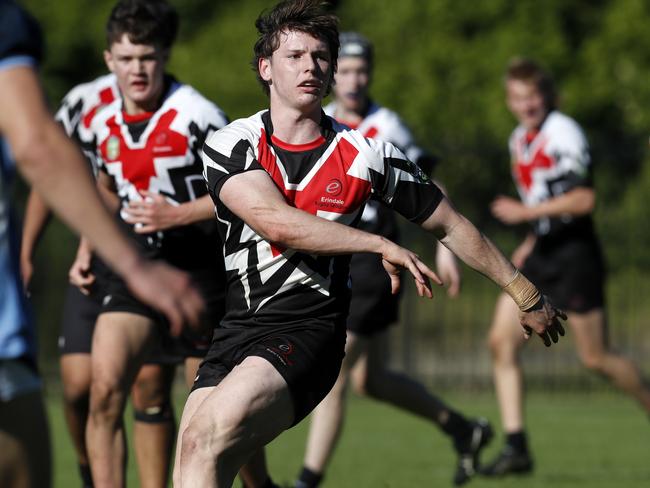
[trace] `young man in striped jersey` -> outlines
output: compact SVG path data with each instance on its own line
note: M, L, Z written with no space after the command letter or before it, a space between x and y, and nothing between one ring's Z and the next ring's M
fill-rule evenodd
M533 329L550 345L561 329L556 312L537 291L470 222L457 213L439 189L393 145L366 138L323 114L321 103L332 84L339 44L337 18L318 0L293 0L282 2L256 20L259 36L255 46L254 68L270 101L270 109L232 123L209 138L204 147L205 178L216 208L225 257L227 282L226 315L215 331L211 347L202 364L181 421L174 474L175 486L230 486L238 470L252 454L305 417L323 399L337 379L344 354L346 320L349 304L349 256L359 251L380 254L394 292L398 291L402 267L413 275L419 295L432 297L430 278L441 284L439 278L413 253L387 239L355 228L368 198L377 198L435 235L466 262L512 293L523 311L522 320L531 334Z

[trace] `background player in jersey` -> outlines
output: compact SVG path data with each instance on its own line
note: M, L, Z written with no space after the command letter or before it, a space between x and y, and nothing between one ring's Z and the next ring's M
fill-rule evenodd
M424 386L403 374L387 369L388 327L398 320L399 295L391 293L390 281L383 271L380 257L373 254L357 254L352 256L350 266L352 296L347 325L346 353L337 382L329 393L313 412L302 470L296 484L296 488L315 487L319 485L342 430L348 379L352 379L353 384L358 392L389 403L430 420L451 436L460 457L454 480L458 484L465 482L475 473L479 450L486 445L492 432L486 423L468 421L426 390ZM408 158L430 174L435 161L416 145L412 135L396 113L373 102L368 94L373 68L373 47L366 38L355 32L345 32L340 34L340 47L333 91L335 99L325 107L325 113L366 136L389 142L401 149ZM358 228L398 242L398 226L394 211L372 198L366 203ZM453 254L439 243L438 250L437 269L452 296L458 292L460 276ZM474 433L479 440L470 445Z
M199 285L208 305L208 313L203 319L203 326L210 328L223 314L223 264L213 251L218 242L213 224L192 224L211 215L211 206L201 176L202 166L197 152L207 133L227 123L224 114L196 91L165 74L164 69L177 28L177 13L164 1L122 1L112 10L107 26L108 50L104 53L108 66L115 75L121 96L97 111L87 127L80 125L81 139L95 141L101 168L97 180L114 196L106 200L120 215L121 225L130 233L144 253L154 259L166 261L190 272ZM123 484L124 449L120 440L123 436L121 418L127 393L136 373L153 348L171 340L160 316L128 293L120 279L108 270L102 306L93 337L91 360L91 386L90 409L87 433L88 448L95 485ZM146 199L190 210L187 223L172 228L154 231L151 223L136 217L135 232L129 203ZM184 348L176 354L198 356L204 353L200 346L201 333L183 335Z
M24 11L9 0L0 0L0 118L0 133L9 146L0 139L0 230L0 345L0 477L4 486L50 487L51 465L47 424L40 392L40 383L37 375L34 332L23 296L18 263L17 234L10 210L8 193L14 168L10 150L23 174L72 227L87 234L100 253L128 282L131 289L147 302L163 309L176 327L185 319L196 320L201 304L200 298L189 286L186 277L164 266L144 263L107 214L89 178L83 173L84 162L79 152L54 122L48 112L35 70L41 51L39 26ZM75 199L82 198L85 204L82 210Z
M508 67L505 82L508 107L519 123L509 141L513 176L522 201L501 195L492 203L492 214L507 225L529 222L533 229L513 254L512 261L522 269L556 305L566 310L580 360L588 368L603 375L635 399L650 413L650 391L632 362L611 351L608 345L604 293L603 288L605 271L599 243L595 234L591 216L595 200L588 143L579 125L572 119L556 109L555 90L551 76L535 62L527 59L514 59ZM517 310L503 294L497 301L489 338L493 359L495 385L506 439L505 447L494 461L484 469L485 474L496 476L512 473L530 472L533 467L524 429L522 372L518 354L523 342L517 332Z
M81 246L70 272L70 282L65 295L61 332L59 336L60 364L63 392L65 418L76 452L83 486L92 486L92 479L87 455L85 438L91 377L91 346L93 333L104 295L102 277L105 273L105 265L85 247ZM139 370L131 392L135 418L133 438L141 487L162 487L167 485L175 428L174 414L171 401L171 393L176 363L184 359L171 354L165 354L165 348L157 347L149 356L146 363ZM88 129L95 114L120 96L115 76L110 74L75 87L66 96L55 117L72 139L80 145L91 166L95 170L93 141L83 141L79 136L80 125ZM25 287L29 287L32 271L32 254L51 213L37 192L31 191L25 214L21 247L21 272ZM165 227L156 226L155 231L183 223L183 205L175 206L160 202L155 205L148 203L149 222L164 223ZM200 357L187 357L185 374L188 384L192 384Z
M344 352L345 324L349 302L348 274L350 253L369 252L381 255L395 293L399 287L399 268L406 268L415 277L418 294L432 297L429 279L440 280L416 255L389 240L354 228L369 197L374 196L436 235L459 256L511 292L523 310L522 322L537 331L549 345L561 328L555 312L533 286L465 219L457 213L435 185L393 145L365 138L324 115L320 104L332 84L339 44L337 18L325 10L325 4L314 0L284 1L258 18L254 64L265 92L269 94L270 109L232 123L209 138L204 147L205 176L216 207L224 244L228 283L226 315L215 330L212 344L183 411L173 477L175 486L230 486L237 471L252 453L304 418L324 397L337 379Z

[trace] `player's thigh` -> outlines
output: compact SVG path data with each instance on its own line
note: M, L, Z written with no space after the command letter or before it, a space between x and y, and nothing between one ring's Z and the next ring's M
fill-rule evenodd
M497 299L491 324L488 336L489 345L493 348L497 348L501 346L518 347L522 345L524 341L524 333L519 320L519 309L510 296L502 292Z
M129 384L135 377L151 346L156 330L156 326L150 318L144 316L127 312L108 312L99 315L93 338L91 360L92 382L100 381L111 383Z
M600 308L596 308L588 312L582 313L571 312L567 313L568 323L575 341L576 349L580 358L586 362L600 356L606 351L608 344L606 318L604 309Z
M229 436L228 442L235 442L238 446L238 451L244 452L261 447L291 426L294 418L293 403L288 385L282 376L269 361L257 356L248 356L228 374L224 378L207 396L193 414L190 423L200 430L217 428L215 432Z
M63 354L60 358L60 365L61 377L63 385L65 399L74 401L86 396L90 390L91 378L91 355L88 353L74 353L70 354Z

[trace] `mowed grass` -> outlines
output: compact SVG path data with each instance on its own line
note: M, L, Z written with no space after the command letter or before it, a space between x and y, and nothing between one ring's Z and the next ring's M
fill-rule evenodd
M495 480L476 478L467 485L476 488L527 487L580 488L635 488L650 487L650 419L631 401L619 394L607 391L574 393L533 393L528 397L527 412L532 446L537 466L533 475ZM322 488L367 487L371 488L442 487L450 486L455 459L450 442L436 428L422 420L385 405L352 396L349 405L346 427ZM269 466L276 482L288 485L300 470L308 422L304 421L277 439L267 450ZM65 429L59 395L53 391L48 397L55 461L55 488L79 486L74 453ZM470 415L483 415L498 425L498 413L493 395L486 393L450 393L444 397L452 405ZM485 453L484 460L491 459L501 447L500 432ZM128 479L130 486L138 486L135 463L130 459ZM176 399L179 413L183 402L180 385Z

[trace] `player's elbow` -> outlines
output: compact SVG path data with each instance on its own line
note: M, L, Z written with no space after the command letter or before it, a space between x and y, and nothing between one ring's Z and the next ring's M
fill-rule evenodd
M596 195L594 190L590 188L586 188L582 189L579 189L577 194L578 198L576 200L575 211L577 215L586 215L590 214L594 211L596 203Z

